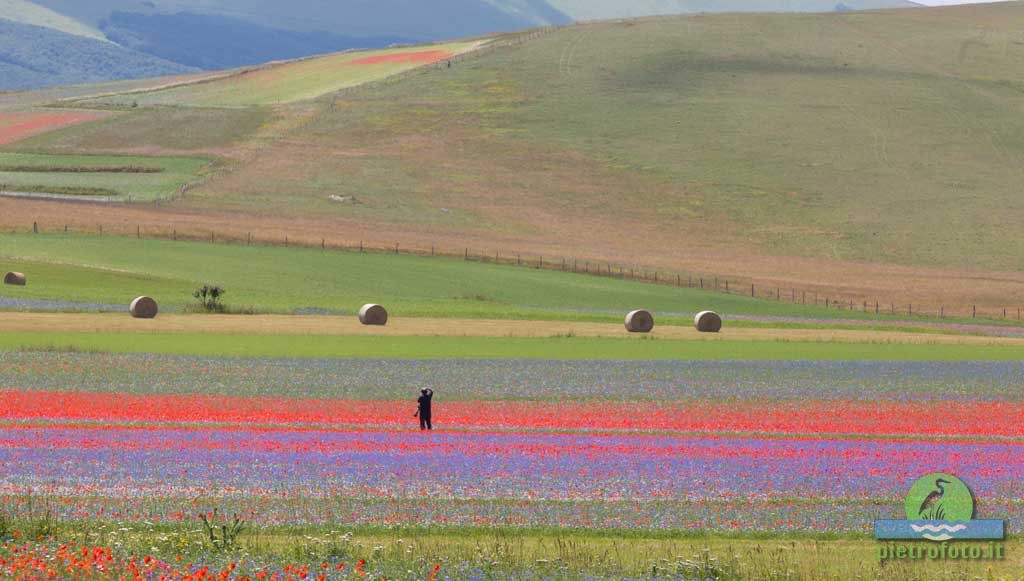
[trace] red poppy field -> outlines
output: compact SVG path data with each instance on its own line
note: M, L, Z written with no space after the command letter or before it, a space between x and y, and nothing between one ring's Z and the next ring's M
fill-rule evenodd
M584 402L486 401L452 401L445 405L445 428L460 430L549 430L599 432L751 434L802 436L841 435L904 438L941 437L946 436L1024 438L1024 405L1020 402L871 402L844 400L810 401L719 402L704 400L669 402ZM78 422L204 424L228 424L242 426L280 426L313 430L352 427L402 429L409 426L406 402L387 400L364 401L340 399L323 399L163 395L101 394L0 391L4 406L0 411L0 420Z
M440 61L451 57L455 54L446 50L426 50L422 51L414 51L384 54L359 58L351 61L346 64L353 65L369 65L395 63L396 64L407 64L411 63L420 64L428 64Z
M108 116L108 113L93 111L71 112L0 112L0 145L12 143L36 135L74 125L98 120Z
M1023 367L1019 361L660 361L311 359L0 352L0 537L0 578L292 580L311 578L482 579L568 578L546 551L528 559L524 548L513 564L471 553L483 535L539 535L660 535L677 543L696 535L754 544L770 535L811 543L834 537L867 546L872 520L899 515L907 487L924 473L953 472L973 486L980 516L1005 519L1012 534L1024 515ZM652 573L648 555L629 565L589 562L600 543L578 549L576 568L592 579L619 579L626 566L639 579L690 579L693 559L676 560L670 569ZM435 388L434 431L421 432L413 413L419 388ZM446 549L408 551L407 539L426 534ZM848 573L873 557L868 549L843 570ZM352 535L384 540L355 544Z

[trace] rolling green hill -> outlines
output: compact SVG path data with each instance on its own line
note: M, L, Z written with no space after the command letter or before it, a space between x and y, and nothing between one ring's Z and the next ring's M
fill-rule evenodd
M912 6L908 0L643 0L636 2L613 0L437 0L429 3L392 0L365 2L314 0L253 2L246 0L89 0L1 0L0 19L47 28L58 32L118 44L122 47L188 67L215 70L359 48L384 48L392 45L445 40L542 26L567 24L573 21L666 14L741 11L823 11ZM35 82L32 77L11 74L0 78L0 89L53 85L83 80L54 73ZM106 76L83 78L106 80L145 75L129 63L124 67L111 69ZM89 49L67 42L61 52L74 60L76 51ZM24 53L37 50L33 39L19 38ZM6 56L0 47L0 61Z
M949 300L1003 306L1024 302L1024 239L1015 234L1024 216L1017 187L1024 164L1024 2L950 8L815 14L708 14L569 26L396 81L302 100L222 100L204 100L220 83L82 102L79 106L129 108L130 112L6 145L5 150L62 153L92 152L219 157L216 169L182 199L158 208L132 208L131 220L144 225L195 223L236 236L261 228L318 244L321 238L531 254L581 258L727 276L774 286L831 289L851 298L936 304ZM88 226L106 220L102 213L0 200L4 223L22 226L39 218ZM225 142L206 129L247 110L262 120ZM313 60L274 67L274 77L297 73ZM268 86L245 81L238 95L249 98Z

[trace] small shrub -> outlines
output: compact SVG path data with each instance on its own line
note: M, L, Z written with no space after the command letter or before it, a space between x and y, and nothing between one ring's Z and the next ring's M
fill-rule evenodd
M199 301L199 306L202 311L220 313L225 312L225 307L220 299L227 293L221 286L205 284L193 292L193 297Z

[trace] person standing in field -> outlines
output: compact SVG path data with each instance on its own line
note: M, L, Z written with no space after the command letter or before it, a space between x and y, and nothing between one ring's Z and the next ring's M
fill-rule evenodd
M431 415L432 415L431 402L433 395L433 390L429 388L422 388L418 400L418 409L414 417L419 416L421 430L432 430Z

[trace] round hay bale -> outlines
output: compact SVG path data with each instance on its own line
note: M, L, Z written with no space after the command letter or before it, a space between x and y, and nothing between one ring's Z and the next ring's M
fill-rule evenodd
M133 300L130 305L130 311L132 318L151 319L156 317L158 313L158 306L155 300L147 296L140 296Z
M386 326L388 319L388 314L386 310L383 306L376 304L365 304L359 311L358 316L359 320L363 325L378 326Z
M632 333L648 333L652 331L654 327L654 320L653 316L649 311L643 310L634 310L626 315L625 320L625 326L627 330Z
M22 286L26 286L26 277L23 273L17 272L7 272L4 278L4 284L11 285Z
M697 331L707 333L716 333L720 331L722 327L722 319L718 314L712 311L703 311L696 314L694 318L694 324Z

